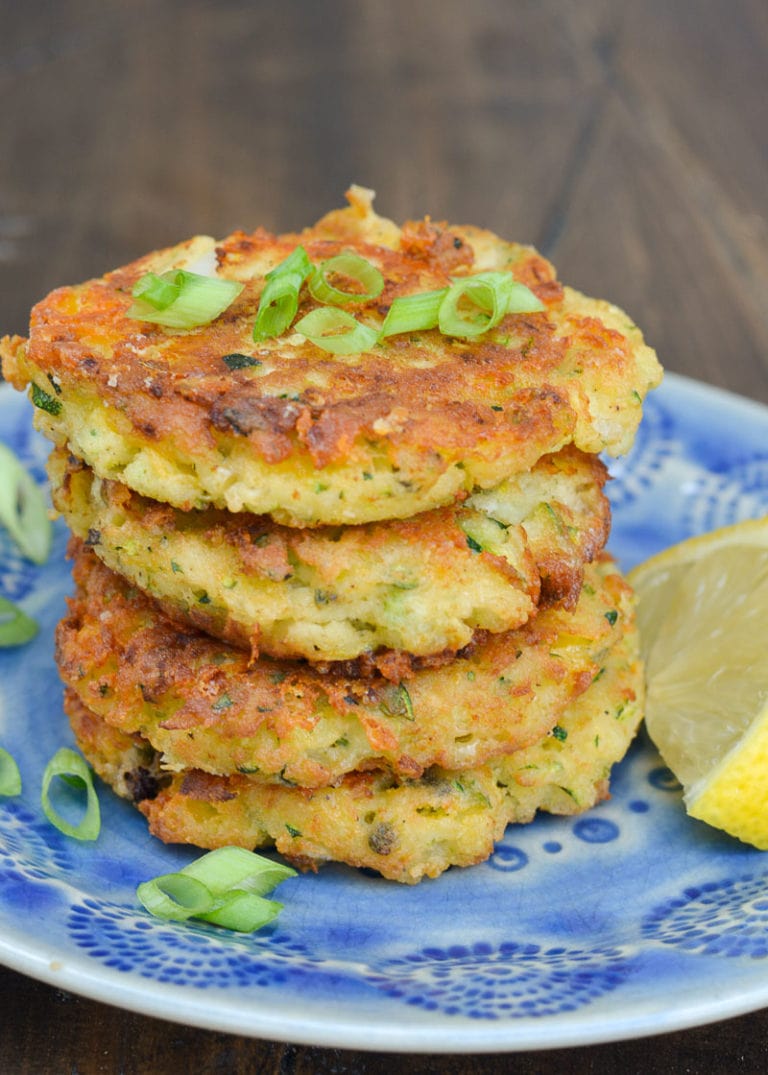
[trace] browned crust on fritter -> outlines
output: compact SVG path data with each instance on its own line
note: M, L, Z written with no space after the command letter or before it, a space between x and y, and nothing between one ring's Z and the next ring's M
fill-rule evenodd
M258 783L244 775L219 776L193 769L157 780L158 760L145 740L119 732L91 712L70 691L65 704L77 742L98 773L123 797L133 800L148 819L152 833L167 842L183 842L211 848L233 844L249 848L273 845L300 868L313 869L331 860L374 869L390 879L413 884L425 876L435 877L451 865L473 865L488 857L508 822L529 822L538 809L565 815L579 814L607 796L610 767L624 755L642 715L642 670L637 655L637 634L632 627L607 658L605 674L562 714L558 736L547 736L528 748L465 771L432 768L417 779L397 779L383 771L351 772L338 785L311 789Z
M611 529L611 503L604 495L600 500L600 509L589 518L586 526L578 526L574 514L566 504L556 501L550 504L558 518L558 526L564 530L558 543L530 541L530 551L535 560L541 581L540 609L560 604L567 608L576 608L584 577L584 564L593 562L607 545ZM584 482L584 473L575 457L583 455L576 449L565 448L552 460L556 467L578 476L580 482ZM598 458L592 458L589 476L602 490L608 480L608 470Z
M528 525L527 548L513 566L505 557L484 549L472 551L461 523L473 516L464 506L437 509L406 519L344 527L320 527L302 530L277 524L270 517L211 509L188 513L140 496L121 483L105 480L99 483L98 500L109 516L123 519L118 534L77 524L76 502L92 497L91 474L80 461L56 449L49 464L54 502L76 532L108 566L147 588L123 553L112 547L124 544L125 516L141 521L141 549L155 550L175 534L205 543L208 548L226 547L234 553L234 572L276 584L290 585L298 565L317 566L328 593L335 593L336 579L354 569L364 545L367 564L384 561L394 542L419 549L432 579L454 587L458 576L470 578L477 563L529 599L528 611L495 630L514 629L536 610L558 604L574 609L581 589L585 563L591 562L606 544L610 526L610 505L602 490L608 475L603 462L570 446L536 463L545 490L548 478L567 479L583 497L576 511L550 494L540 510L547 516L545 528ZM297 655L281 638L266 636L260 625L196 600L192 594L183 602L169 598L161 576L173 570L172 561L152 551L150 595L164 614L182 626L192 626L259 656L293 657ZM483 641L486 631L477 630L460 645L429 651L423 648L411 652L381 648L336 662L311 653L302 653L325 672L333 669L350 676L371 675L376 670L396 682L418 668L447 663L460 648ZM85 481L91 493L76 492L72 484ZM376 587L386 580L369 574L366 583ZM94 509L93 527L100 527L98 509ZM467 575L461 575L457 565L466 565Z
M439 366L421 369L414 365L428 354L406 336L391 338L384 353L369 353L351 367L310 343L290 348L287 364L254 380L246 370L228 371L221 356L255 347L248 341L264 280L248 281L242 294L216 322L203 330L174 334L172 354L151 348L169 342L167 331L126 317L133 286L148 266L143 258L102 278L54 291L31 311L28 359L73 386L81 383L118 411L148 441L169 437L193 456L201 444L211 447L229 437L247 437L256 452L272 464L306 449L318 469L345 457L362 437L387 443L393 465L403 455L442 453L450 463L484 442L492 456L540 439L560 441L574 425L565 394L547 384L547 375L562 362L566 345L543 313L514 317L515 332L524 337L522 348L510 350L487 338L469 345L464 341L446 342ZM445 225L434 229L448 238L415 255L412 245L396 251L357 241L356 251L379 262L388 281L386 291L374 302L355 306L362 318L368 308L385 310L397 295L447 286L458 264L443 251L462 239ZM349 242L312 239L311 233L277 236L259 230L250 237L238 232L221 243L217 251L221 266L237 264L238 258L262 253L278 263L301 241L314 261L346 251ZM550 264L533 252L514 271L516 278L533 285L550 304L563 298ZM278 398L319 373L329 379L323 391L303 386L297 398ZM624 347L619 333L608 333L613 360L622 361ZM472 247L463 242L463 268L472 271ZM318 305L304 292L299 317ZM6 377L17 382L13 361L6 358ZM387 420L391 427L384 436L376 424ZM499 399L505 403L502 412L492 408Z
M224 458L241 444L268 465L294 460L317 470L339 464L362 465L374 454L389 471L436 482L439 475L468 459L493 468L497 482L502 458L508 473L527 470L540 455L556 450L573 438L577 424L591 425L589 398L600 376L616 400L613 416L599 419L605 427L586 449L626 448L645 392L660 374L647 347L640 363L641 336L627 320L629 336L618 330L615 310L604 320L567 298L551 264L530 248L501 242L487 232L425 221L407 223L401 231L375 215L354 195L351 208L333 213L302 233L275 236L262 230L229 236L217 248L220 274L245 280L245 290L223 315L204 329L173 333L126 317L136 280L168 252L150 255L94 281L56 290L33 309L28 346L7 339L3 350L5 375L19 388L42 371L63 394L78 393L108 408L120 433L146 445L170 443L185 466L206 455ZM488 247L495 245L502 264L545 303L545 312L508 315L495 330L470 342L441 336L437 331L398 335L351 362L329 354L303 338L268 341L261 351L250 336L266 269L286 257L300 241L315 262L352 248L380 265L387 282L382 296L355 306L357 315L379 324L396 296L448 286L454 276L476 271ZM266 355L270 368L228 370L222 356L241 351ZM304 288L299 317L318 305ZM290 504L278 506L290 524ZM624 413L633 415L619 437ZM449 498L461 494L454 483Z
M434 763L460 769L536 741L555 724L562 709L591 684L607 652L621 638L631 604L628 587L609 565L590 569L592 595L573 612L548 609L520 630L490 637L484 646L440 669L419 669L400 688L379 675L365 680L321 673L297 662L249 661L248 655L193 631L181 631L158 613L152 604L84 549L76 554L74 572L78 590L56 633L57 660L63 680L93 710L126 733L139 732L181 765L225 773L239 769L310 786L325 785L350 770L376 764L413 777Z

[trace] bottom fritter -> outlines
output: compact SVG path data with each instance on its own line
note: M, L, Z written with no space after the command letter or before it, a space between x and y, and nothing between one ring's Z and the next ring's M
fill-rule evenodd
M552 732L533 745L469 770L428 769L420 779L399 781L388 772L370 771L349 773L337 786L310 789L259 783L241 774L218 776L192 769L170 775L160 770L157 753L142 736L124 734L87 709L73 692L67 691L66 707L78 744L99 775L122 796L133 800L148 819L151 832L166 842L190 843L205 848L235 845L251 848L273 846L295 865L310 870L329 860L374 869L388 879L409 883L436 876L452 865L467 866L486 860L509 822L530 822L538 810L567 815L581 813L608 796L610 767L624 756L642 716L642 673L634 631L613 648L598 679L571 705Z

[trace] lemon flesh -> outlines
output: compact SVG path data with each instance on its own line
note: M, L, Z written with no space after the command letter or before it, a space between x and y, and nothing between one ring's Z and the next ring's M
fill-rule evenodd
M681 543L635 569L629 577L639 596L638 620L646 663L646 727L657 748L682 785L689 814L762 849L768 849L768 575L768 518L754 522L742 523Z

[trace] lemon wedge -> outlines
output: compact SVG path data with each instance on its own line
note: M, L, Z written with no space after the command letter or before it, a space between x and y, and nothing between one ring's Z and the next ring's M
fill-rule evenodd
M767 517L714 531L677 544L635 568L628 577L638 596L638 619L647 679L646 729L667 764L682 785L687 813L763 850L768 850L768 521Z

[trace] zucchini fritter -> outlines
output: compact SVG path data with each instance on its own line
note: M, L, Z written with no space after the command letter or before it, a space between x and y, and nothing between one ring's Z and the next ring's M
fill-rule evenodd
M66 705L79 746L98 774L123 796L133 800L148 819L152 833L167 842L185 842L208 848L234 844L249 848L273 845L296 866L311 870L330 860L375 869L386 878L410 884L437 875L452 865L473 865L487 858L509 822L529 822L538 810L565 815L579 814L607 796L609 769L625 755L641 717L642 676L637 655L637 635L633 628L608 656L604 674L561 715L556 731L523 750L497 758L480 767L459 771L431 768L418 779L398 781L389 773L374 771L350 773L338 786L310 789L263 784L241 775L215 776L192 769L170 777L163 775L151 746L139 736L129 737L87 710L70 691Z
M456 770L532 744L556 724L563 709L599 675L608 654L633 622L631 591L608 559L588 567L581 597L573 611L550 607L518 630L493 636L441 667L418 667L397 684L379 675L358 679L335 672L323 674L305 663L257 659L196 631L179 629L159 613L153 603L102 564L88 548L75 553L74 575L78 590L57 630L57 660L62 678L88 708L123 732L142 734L163 756L163 766L170 769L196 768L220 775L240 771L264 781L287 781L309 787L328 785L354 769L378 767L412 778L435 764Z
M326 662L348 661L370 653L384 670L391 665L391 656L375 657L383 649L423 656L454 652L472 643L478 631L502 632L519 627L542 606L561 602L572 609L581 588L584 565L603 548L610 524L610 505L601 490L607 474L600 460L569 448L540 460L532 472L506 479L499 488L468 499L463 506L434 509L407 520L394 520L351 527L286 528L267 517L216 510L185 512L140 497L121 484L95 478L92 471L60 450L54 451L49 466L54 502L75 534L90 545L102 561L152 596L168 616L258 654Z
M304 232L279 236L237 232L218 244L204 236L149 255L102 278L54 291L33 309L29 340L6 338L0 346L4 374L18 389L30 385L40 428L91 466L99 477L118 480L139 493L186 510L208 506L268 515L289 525L350 524L408 516L453 502L477 488L490 489L570 442L588 453L624 453L632 443L646 392L660 380L660 366L638 330L620 310L562 287L549 263L529 247L505 242L485 230L417 221L398 227L373 213L370 193L353 187L348 209L335 211ZM444 336L436 329L395 335L360 355L332 355L295 332L254 344L252 331L266 275L301 243L314 263L351 249L378 266L386 281L382 295L354 306L357 318L377 330L395 297L445 287L455 278L489 270L506 270L531 289L545 306L543 313L508 314L494 329L472 340ZM244 291L220 317L200 329L171 330L127 317L133 286L145 272L198 266L210 257L209 272L244 282ZM298 316L318 306L304 287ZM248 361L232 369L224 360L235 355Z

